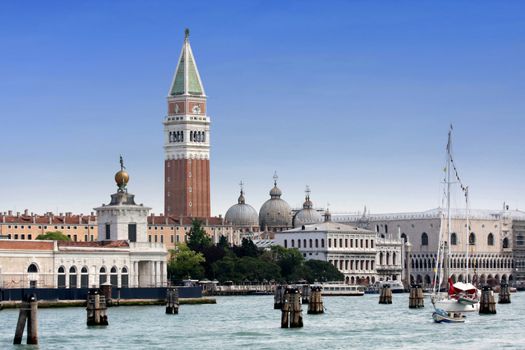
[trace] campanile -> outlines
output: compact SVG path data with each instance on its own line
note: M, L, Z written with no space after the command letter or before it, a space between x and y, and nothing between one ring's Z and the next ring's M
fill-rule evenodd
M210 119L206 111L206 96L192 51L189 40L189 30L186 28L184 41L172 83L167 98L168 112L164 122L165 176L165 215L177 217L198 217L203 218L210 217L210 168L209 164L210 150Z

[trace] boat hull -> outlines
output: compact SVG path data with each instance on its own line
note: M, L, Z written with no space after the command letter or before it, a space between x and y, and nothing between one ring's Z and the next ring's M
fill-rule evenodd
M465 321L465 316L461 315L455 316L457 317L447 315L446 313L437 311L432 314L432 317L436 323L464 323Z
M435 308L443 310L450 313L453 312L458 313L471 312L475 312L479 311L479 303L469 304L463 304L454 299L445 299L441 300L434 301Z

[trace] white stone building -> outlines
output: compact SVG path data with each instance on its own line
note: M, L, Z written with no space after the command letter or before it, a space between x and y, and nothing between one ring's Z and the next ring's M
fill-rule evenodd
M116 174L115 179L119 188L118 192L112 195L111 203L97 208L99 240L91 242L53 241L0 240L0 288L26 288L30 287L45 288L94 288L107 281L116 287L161 287L167 284L167 270L166 265L167 251L162 243L148 242L147 233L147 218L150 208L135 204L133 195L127 192L126 185L130 176L122 169Z
M330 214L326 213L324 222L310 225L305 225L293 229L275 233L274 243L287 248L297 248L307 260L313 259L329 262L339 269L345 276L345 283L354 284L371 284L377 281L401 280L402 262L401 240L394 237L382 238L378 236L376 232L349 225L331 221Z
M513 222L525 219L525 213L520 211L500 210L469 210L470 229L468 233L466 227L466 211L459 209L453 209L451 215L451 237L450 241L451 257L451 276L453 280L466 280L467 248L468 252L470 270L468 275L471 281L476 274L479 282L483 283L490 281L496 284L502 281L507 281L512 283L515 279L515 263L513 259L513 250L518 247L514 244L517 236L513 232ZM356 224L374 230L380 237L392 234L399 234L405 243L410 242L409 246L405 245L403 255L408 254L409 258L404 266L403 277L406 283L409 274L411 281L430 285L432 280L438 247L440 230L448 232L447 221L444 217L443 209L438 208L422 212L386 214L333 214L334 221L342 223Z

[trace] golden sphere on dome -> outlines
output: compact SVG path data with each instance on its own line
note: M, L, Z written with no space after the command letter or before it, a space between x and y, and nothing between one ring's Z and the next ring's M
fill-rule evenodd
M129 181L129 176L128 172L124 170L119 170L115 175L115 180L118 187L121 188L125 187Z

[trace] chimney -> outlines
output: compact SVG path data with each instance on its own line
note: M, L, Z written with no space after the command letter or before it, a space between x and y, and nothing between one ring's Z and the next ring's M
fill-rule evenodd
M94 212L90 212L90 216L94 216L95 215Z
M12 216L12 210L9 210L8 212L8 216Z
M27 213L29 213L27 208L26 210L25 208L24 212L24 216L28 216L29 214Z

